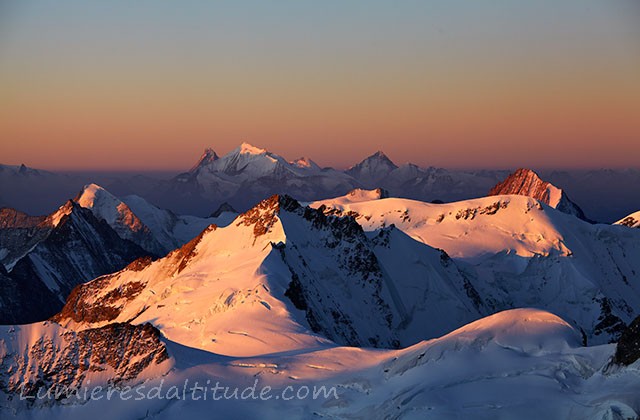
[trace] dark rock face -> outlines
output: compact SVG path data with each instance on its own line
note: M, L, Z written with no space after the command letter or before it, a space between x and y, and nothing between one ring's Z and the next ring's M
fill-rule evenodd
M388 303L382 298L383 276L379 262L371 249L372 245L359 224L351 217L338 217L325 215L323 211L302 206L286 195L277 199L278 210L299 215L307 224L306 230L318 241L313 253L301 251L299 247L308 247L306 238L298 238L296 234L288 235L287 244L281 247L274 247L291 273L291 280L285 293L296 308L305 311L306 320L313 331L342 344L354 346L398 347L399 343L392 330L393 315ZM344 293L361 302L357 306L345 305ZM335 266L326 268L324 261L335 261ZM363 323L370 327L367 332L362 330ZM323 272L323 276L319 278L317 272Z
M47 216L31 216L16 210L9 208L2 208L0 211L0 249L4 250L0 257L0 263L7 266L11 265L36 244L45 238L52 231L52 226L47 222Z
M92 281L76 286L70 293L62 310L50 319L55 322L60 323L70 320L80 323L95 323L115 320L128 302L136 297L143 291L146 284L138 281L128 283L114 287L110 283L115 274L100 277ZM142 271L152 263L152 258L144 257L136 260L127 266L125 270L136 272ZM105 294L100 293L111 286ZM180 250L176 250L173 255L178 255ZM95 296L102 296L96 300Z
M594 335L604 334L614 338L610 341L615 343L615 337L619 337L625 329L625 325L624 321L612 313L611 301L607 298L600 299L601 313L598 319L599 322L594 326Z
M75 286L102 275L120 270L136 259L147 255L147 252L132 242L123 239L105 222L99 220L89 211L70 201L67 205L68 214L62 217L57 225L51 227L15 265L8 272L0 273L0 288L3 292L0 298L0 324L20 324L41 321L50 317L62 308L65 300Z
M52 318L53 321L60 322L69 319L78 322L95 323L105 321L112 321L118 316L126 303L140 294L146 285L140 282L132 282L113 289L100 299L90 306L86 305L86 302L91 300L92 295L95 295L96 291L108 286L111 276L106 276L89 283L80 285L73 289L67 300L67 302L61 311Z
M150 324L136 325L125 323L114 323L103 327L77 331L67 330L50 325L51 329L60 334L59 339L55 334L42 336L25 348L0 356L0 376L9 380L0 380L0 389L8 393L20 393L24 396L35 396L40 388L48 389L58 386L64 386L70 388L79 388L89 373L109 370L113 372L108 382L114 384L135 379L145 368L161 363L169 358L165 345L161 342L159 331Z
M274 195L269 198L260 202L260 203L248 211L241 215L240 220L236 225L254 226L254 234L256 238L265 234L268 233L275 223L277 215L280 210L280 198L278 195Z
M640 315L623 331L617 345L613 361L613 363L626 366L631 364L640 358Z

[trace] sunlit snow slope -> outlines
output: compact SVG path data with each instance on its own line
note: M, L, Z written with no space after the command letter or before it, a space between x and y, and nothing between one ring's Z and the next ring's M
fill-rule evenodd
M495 310L527 306L535 306L556 312L583 330L591 342L606 342L617 337L622 327L640 312L640 234L635 230L626 230L606 225L593 225L554 209L530 197L513 195L509 196L496 196L445 204L433 204L403 199L391 198L351 203L343 197L311 204L328 214L351 215L368 231L392 225L418 240L433 247L442 249L464 267L484 303Z

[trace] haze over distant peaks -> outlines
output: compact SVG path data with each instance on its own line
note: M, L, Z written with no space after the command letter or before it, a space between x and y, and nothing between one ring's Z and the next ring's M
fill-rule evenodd
M573 199L595 220L609 224L640 208L640 195L627 193L640 184L640 170L543 171L542 178L534 172L526 169L518 171L504 184L511 171L501 169L483 170L423 167L410 163L397 165L384 152L378 151L345 171L319 166L308 156L292 159L246 142L224 155L218 155L213 148L207 148L198 157L190 169L169 179L159 179L155 176L106 174L72 174L52 173L21 166L0 165L0 206L12 207L31 214L48 214L58 208L60 202L75 194L82 186L92 182L103 186L118 197L138 196L157 206L182 214L189 214L206 217L225 202L240 211L246 210L265 197L275 194L288 194L302 201L315 201L331 197L342 196L357 188L370 190L382 188L392 196L431 202L450 202L485 196L489 190L502 188L504 192L531 196L563 211L581 217L585 217Z

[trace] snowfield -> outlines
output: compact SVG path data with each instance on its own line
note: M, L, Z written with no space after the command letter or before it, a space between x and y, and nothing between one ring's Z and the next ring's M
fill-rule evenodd
M517 195L495 196L444 204L433 204L404 199L390 198L367 201L349 202L343 197L311 203L311 207L320 209L327 214L350 215L367 231L373 232L383 227L392 225L416 240L435 248L443 249L473 281L473 285L483 301L497 310L531 306L543 308L558 314L585 332L589 343L606 343L615 338L623 324L628 324L640 312L640 235L636 229L622 229L617 226L591 224L547 206L532 198Z
M68 401L62 404L40 403L37 410L29 409L25 401L3 400L2 418L129 419L149 417L164 419L180 417L209 418L213 415L228 418L302 418L317 417L340 418L450 418L511 419L567 418L574 419L630 418L637 416L640 375L637 363L626 368L608 367L614 346L580 347L580 334L567 323L551 313L533 309L518 309L504 312L479 320L439 338L422 342L402 350L378 350L327 345L292 352L245 357L223 357L163 340L171 358L142 373L134 382L145 396L155 386L165 398L151 398L122 400L116 396L110 400ZM3 354L26 346L23 336L60 335L60 328L51 325L26 327L8 350L6 326L2 334ZM335 396L285 400L306 387L311 390L322 386L335 389ZM255 385L259 391L269 385L271 399L233 397L233 388L244 390ZM204 391L181 393L186 380L189 385L229 387L227 400L223 390L217 391L218 400L213 400L213 390L204 400ZM105 382L98 372L90 375L94 385ZM166 399L166 393L173 387L173 399Z
M439 205L387 197L382 190L357 190L345 196L304 205L288 196L272 195L225 226L209 225L198 236L159 259L140 258L121 270L77 286L69 296L63 309L47 322L0 327L0 414L1 418L58 419L292 418L583 419L636 419L640 411L640 361L624 367L611 363L619 335L640 310L640 230L588 223L525 196L508 194ZM167 226L166 214L134 200L122 201L152 231ZM80 394L52 401L45 392L59 384L80 389ZM210 155L202 159L229 168L241 163ZM280 162L278 158L248 147L241 154ZM101 210L104 220L121 220L120 216ZM96 210L96 193L84 204ZM106 200L107 208L124 208L116 201ZM311 395L320 389L329 393L314 399Z

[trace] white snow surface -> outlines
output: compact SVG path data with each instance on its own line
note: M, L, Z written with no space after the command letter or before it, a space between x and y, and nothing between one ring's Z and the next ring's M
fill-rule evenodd
M271 387L268 400L236 398L213 400L211 392L205 401L200 393L197 400L186 394L186 398L160 399L124 400L117 398L43 405L30 409L18 399L2 401L2 418L57 419L131 419L149 417L160 419L188 418L203 419L213 415L226 418L365 418L512 419L568 418L576 419L631 418L637 416L640 399L640 371L637 364L624 368L607 367L614 346L580 347L578 333L562 319L548 312L526 308L502 312L472 323L439 338L422 342L403 350L377 350L326 345L300 349L296 352L225 358L166 341L171 359L171 370L164 375L163 369L146 371L133 385L142 383L144 394L156 386L163 395L172 387L182 390L187 379L190 387L194 384L239 388L238 393L257 384L256 396L266 386ZM5 326L0 338L0 356L13 348L21 348L38 337L60 335L60 326L22 326L19 331L8 334ZM329 397L283 400L304 386L313 389L322 386L336 389ZM92 373L93 384L105 384L108 373Z
M81 206L91 210L96 217L105 221L124 239L128 239L136 243L146 250L160 256L183 245L192 239L211 224L224 225L228 224L237 215L230 213L225 213L217 218L204 218L187 215L176 215L170 211L158 208L141 197L133 195L119 199L97 184L87 184L75 200ZM57 216L54 220L60 220Z
M326 344L327 340L312 332L303 311L295 308L285 294L290 285L293 269L306 288L307 305L314 306L316 321L324 324L328 332L347 341L367 343L368 337L375 337L383 346L396 340L405 345L443 334L480 317L481 313L464 291L464 278L456 267L443 264L441 253L413 240L398 230L386 230L370 238L361 234L345 240L355 242L343 249L325 243L335 243L336 237L325 229L313 230L310 222L297 213L280 210L268 232L256 237L254 224L245 224L245 216L241 215L229 226L220 228L210 227L193 242L193 250L186 246L138 271L124 270L109 276L109 283L86 298L83 305L91 309L118 290L125 290L132 284L142 284L145 288L134 298L112 303L121 309L116 319L90 324L95 327L111 322L153 323L169 339L184 345L229 356L244 356L297 350ZM341 265L340 256L351 252L357 264L375 257L382 268L362 273ZM340 322L324 318L327 304L342 317ZM271 210L263 210L262 217L269 217ZM350 299L358 300L358 305L351 304Z
M590 224L556 210L529 197L512 195L508 196L494 196L443 204L433 204L410 200L393 198L352 203L345 197L315 202L310 205L317 208L324 204L327 213L351 214L365 230L372 231L392 224L413 238L435 248L443 249L475 279L473 283L482 298L496 309L505 309L532 305L552 311L586 330L590 343L606 343L612 336L599 325L609 306L613 315L621 319L620 324L629 322L638 315L640 304L640 233L635 229L621 229L616 226Z
M46 323L17 327L0 327L0 366L5 355L26 349L44 336L58 343L65 331L77 331L114 322L151 323L160 330L171 359L156 369L147 370L130 384L182 388L185 382L246 388L255 384L272 387L272 395L280 397L287 387L335 386L338 398L249 400L233 399L120 399L40 405L34 407L0 393L1 418L64 419L210 418L214 415L227 418L415 418L538 419L542 418L603 419L636 418L640 413L640 361L623 368L608 365L616 345L598 343L598 336L589 336L591 347L581 347L582 336L576 325L594 326L601 311L597 298L609 297L615 314L628 322L632 315L623 309L640 307L636 273L640 273L640 233L634 229L588 224L525 196L499 196L439 205L400 199L351 199L343 197L312 204L329 212L351 214L366 232L365 238L341 229L342 239L335 243L334 230L311 227L318 220L301 217L299 213L280 210L264 233L256 234L256 226L240 216L226 227L209 227L195 241L138 271L129 269L93 280L106 283L85 301L90 309L133 284L142 284L140 294L108 303L120 312L110 321ZM370 250L381 266L380 307L386 305L399 341L417 343L399 350L341 346L311 330L303 311L295 308L285 294L294 269L304 283L326 288L322 297L343 296L343 302L323 301L326 305L341 304L355 307L355 315L370 317L352 325L361 335L381 328L373 306L368 304L369 283L358 284L359 275L336 263L335 255L367 255ZM466 275L476 287L486 306L475 309L469 299L458 292ZM93 385L109 383L109 371L88 373ZM480 317L491 304L496 308L519 307ZM262 222L271 220L268 208L253 215ZM451 263L434 248L443 248L455 261ZM10 378L18 379L27 372L11 371ZM403 320L403 314L411 313L413 322ZM304 277L309 273L319 273L319 278ZM417 337L439 337L418 342ZM163 216L152 212L161 224Z

